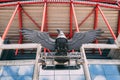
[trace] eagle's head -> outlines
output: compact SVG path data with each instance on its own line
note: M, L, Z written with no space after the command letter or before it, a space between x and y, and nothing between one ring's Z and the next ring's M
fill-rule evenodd
M64 32L59 29L57 29L58 34L57 38L66 38L65 34L63 33Z

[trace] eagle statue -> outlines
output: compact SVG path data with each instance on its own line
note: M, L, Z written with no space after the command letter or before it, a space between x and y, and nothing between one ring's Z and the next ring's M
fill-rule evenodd
M54 55L59 56L67 56L67 52L71 50L80 50L80 48L82 45L83 44L92 42L104 32L100 29L94 30L90 30L86 32L75 32L72 38L71 39L67 39L67 38L63 32L64 31L62 31L59 29L57 29L58 33L58 37L57 35L56 39L52 39L49 35L48 32L43 32L35 30L23 29L19 31L22 32L23 36L28 39L32 41L33 42L41 44L42 46L50 50L55 50L56 52L56 54ZM56 58L56 61L61 63L64 62L65 62L69 59L65 58L67 59L60 59L62 60L58 59L58 61Z

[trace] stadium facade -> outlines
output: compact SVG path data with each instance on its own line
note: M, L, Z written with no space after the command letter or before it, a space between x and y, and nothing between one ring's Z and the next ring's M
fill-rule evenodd
M13 0L1 0L0 3L0 36L1 34L0 43L0 80L120 80L120 53L119 49L120 41L119 37L120 29L120 4L119 0L63 0L23 0L21 1L17 0L11 1ZM31 29L35 30L39 30L42 32L49 32L50 36L54 38L58 35L57 34L56 29L58 28L62 30L69 39L71 39L75 31L76 32L82 32L94 29L94 30L98 29L102 29L104 32L101 37L96 40L92 43L88 44L83 44L81 48L80 46L80 51L69 51L72 55L70 60L66 65L71 65L74 67L62 67L64 68L59 67L55 67L56 62L54 62L54 58L52 59L47 57L46 54L53 53L53 52L45 48L44 48L39 44L33 43L22 36L21 32L18 31L22 29L23 28ZM72 58L76 52L80 52L80 56L77 56L78 60ZM43 59L44 58L46 62L46 68L44 68L44 67L40 60L41 58ZM78 65L79 63L79 66L75 66Z

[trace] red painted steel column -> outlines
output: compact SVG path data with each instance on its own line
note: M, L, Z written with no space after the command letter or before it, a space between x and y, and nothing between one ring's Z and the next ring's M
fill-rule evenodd
M17 12L18 8L19 10L19 5L17 5L17 8L16 6L14 13L13 11L12 17L11 17L9 22L3 34L2 39L3 41L5 39L9 29L15 16Z
M45 26L44 24L45 28L44 30L47 32L48 32L48 28L47 21L47 15L48 11L47 2L46 0L46 8L45 19Z
M42 21L41 30L39 31L43 32L45 24L45 19L46 15L45 17L46 13L46 8L47 10L46 5L46 0L44 4L43 14Z
M40 31L43 32L45 26L46 14L47 5L46 0L44 0L44 7L43 12L42 23ZM45 54L47 49L45 48L44 48L44 52Z
M22 7L19 3L18 13L19 25L19 30L21 30L23 25L22 24ZM18 44L21 44L23 39L22 33L20 32L18 33L20 34ZM18 53L18 49L16 49L15 55L19 54Z
M98 4L95 9L95 13L94 20L94 30L97 28L98 24Z
M117 33L117 37L120 33L120 10L118 13L118 28L117 31L118 29Z
M77 20L74 7L73 2L73 0L71 4L72 8L73 14L75 22L76 31L79 32L79 29Z
M107 26L110 31L110 32L112 35L115 41L116 39L116 37L110 25L102 11L100 7L98 5L98 8L105 22Z
M100 5L96 5L95 11L94 22L94 29L95 31L98 26L98 6ZM98 50L100 54L101 56L102 54L102 52L100 48L98 48ZM96 45L98 42L98 40L95 40Z
M72 0L69 1L71 1L70 4L70 27L68 28L70 28L69 32L70 30L69 38L71 38L73 34L72 28L73 20L73 15L72 4Z

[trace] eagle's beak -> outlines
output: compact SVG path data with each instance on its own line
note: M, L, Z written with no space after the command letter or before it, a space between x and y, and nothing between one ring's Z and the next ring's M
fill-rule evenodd
M57 29L57 32L60 33L60 29Z

